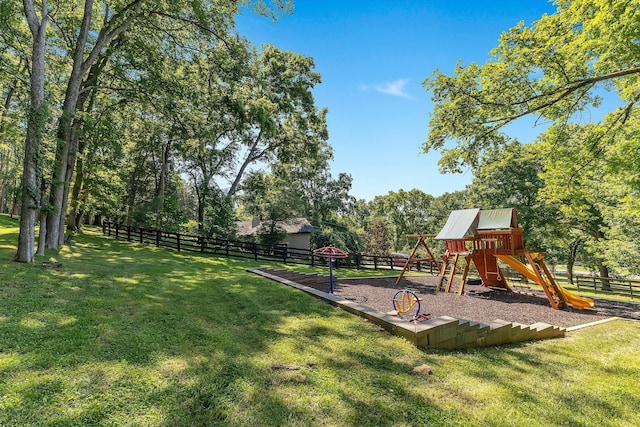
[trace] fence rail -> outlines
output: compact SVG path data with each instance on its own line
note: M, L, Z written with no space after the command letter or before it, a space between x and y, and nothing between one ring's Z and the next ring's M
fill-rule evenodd
M310 265L326 265L326 258L316 255L308 249L290 247L286 245L265 245L253 242L205 237L180 233L168 232L156 229L138 227L108 222L104 222L102 226L103 234L118 239L145 244L149 244L182 252L190 252L229 257L251 259L257 261L266 261ZM334 267L345 267L361 269L380 269L401 270L403 266L394 261L390 256L377 256L361 254L350 254L346 259L333 259ZM429 262L415 263L412 269L422 271L437 272L437 268Z
M582 288L592 290L595 292L599 292L629 296L633 298L636 296L640 296L640 280L619 278L602 278L594 276L578 275L574 275L574 283L579 290Z
M616 295L629 296L633 298L640 296L640 280L627 278L603 278L593 275L578 274L573 273L573 285L579 290L589 290L597 293L601 293L609 295L614 294ZM512 280L517 280L527 282L526 278L514 270L509 268L503 268L506 277ZM568 279L566 273L560 273L556 272L554 275L555 280L561 285L564 286L568 284Z

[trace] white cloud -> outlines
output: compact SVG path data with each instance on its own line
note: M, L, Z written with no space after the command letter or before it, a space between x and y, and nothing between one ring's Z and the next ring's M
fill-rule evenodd
M375 90L381 93L399 97L408 98L412 97L405 91L405 87L409 80L407 79L399 79L392 82L388 82L382 85L375 86Z

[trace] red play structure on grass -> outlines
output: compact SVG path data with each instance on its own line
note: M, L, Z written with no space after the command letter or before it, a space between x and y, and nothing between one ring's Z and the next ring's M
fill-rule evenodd
M458 283L457 293L462 295L471 261L475 266L484 286L495 287L511 290L500 268L498 261L502 262L542 287L551 304L554 309L566 308L568 303L577 309L591 308L595 306L593 300L573 294L556 283L544 261L545 253L539 252L530 252L524 248L523 229L517 226L515 208L486 210L476 209L458 210L451 212L446 223L437 235L427 235L419 234L407 235L407 239L417 239L408 261L396 282L399 283L408 268L416 262L430 261L437 265L440 272L436 289L451 292L458 269L458 264L463 260L462 276ZM440 261L435 257L426 242L427 239L444 240L446 249ZM420 246L427 250L428 258L416 258L416 254Z

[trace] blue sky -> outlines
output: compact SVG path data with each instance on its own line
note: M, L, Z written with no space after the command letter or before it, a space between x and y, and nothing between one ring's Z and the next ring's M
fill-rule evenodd
M317 107L328 108L329 142L335 151L331 169L334 176L343 171L353 176L352 195L360 199L370 200L377 195L384 195L391 191L418 189L435 196L462 189L472 180L471 173L442 175L437 170L438 152L423 154L420 147L426 138L432 105L430 96L420 84L437 69L450 74L457 61L483 63L488 59L490 50L497 45L500 34L522 21L529 25L545 13L554 13L555 7L546 0L477 0L473 1L425 0L296 0L294 15L281 17L277 23L249 13L238 17L238 30L255 44L271 43L280 48L313 57L324 82L314 90ZM531 122L524 121L509 128L510 134L524 142L532 141L543 128L534 128Z

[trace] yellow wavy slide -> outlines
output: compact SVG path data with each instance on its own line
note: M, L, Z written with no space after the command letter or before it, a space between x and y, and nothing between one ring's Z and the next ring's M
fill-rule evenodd
M543 276L542 277L545 283L539 283L538 275L536 273L531 267L521 262L512 256L508 255L496 255L496 257L535 283L541 286L551 286L547 278ZM567 290L556 284L557 287L562 297L565 301L573 306L573 308L580 310L587 308L592 308L596 305L593 300L589 298L579 296Z

